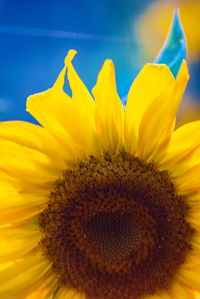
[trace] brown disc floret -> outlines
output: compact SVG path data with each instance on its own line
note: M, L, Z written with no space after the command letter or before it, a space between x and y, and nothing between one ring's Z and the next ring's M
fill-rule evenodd
M172 281L180 265L184 262L188 251L191 247L190 242L194 231L186 221L187 207L184 198L177 195L174 186L170 180L166 171L159 171L153 163L148 164L124 152L117 155L104 154L100 157L91 156L83 161L79 161L76 168L65 170L62 177L56 182L47 206L40 216L40 224L42 236L40 244L44 253L51 261L61 285L85 293L88 299L138 299L167 289Z

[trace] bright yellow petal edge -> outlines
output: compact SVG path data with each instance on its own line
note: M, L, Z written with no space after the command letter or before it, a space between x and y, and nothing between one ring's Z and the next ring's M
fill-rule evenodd
M48 298L54 293L53 298L67 298L86 299L85 295L68 288L58 288L57 278L51 268L50 262L42 255L37 246L40 236L38 226L33 224L38 218L39 213L43 210L54 182L61 174L64 169L73 168L78 158L86 157L91 154L97 156L102 154L105 150L115 153L123 148L128 152L147 162L156 162L158 169L168 171L179 195L187 195L187 202L190 209L188 221L196 229L192 244L192 249L185 262L180 268L173 283L168 291L143 298L148 299L172 298L177 299L198 298L200 290L200 190L200 147L199 136L200 122L188 124L174 131L176 113L188 79L187 63L183 62L176 80L166 65L159 65L149 64L144 67L133 83L129 92L127 106L123 107L118 96L116 87L114 65L110 60L106 61L99 74L96 85L93 90L94 99L77 74L72 64L76 51L70 50L65 60L65 65L52 88L41 93L30 96L27 101L27 111L33 115L39 122L41 126L20 121L0 122L0 186L1 190L0 227L1 231L0 238L0 298L30 298ZM66 71L70 87L72 91L72 98L63 91Z

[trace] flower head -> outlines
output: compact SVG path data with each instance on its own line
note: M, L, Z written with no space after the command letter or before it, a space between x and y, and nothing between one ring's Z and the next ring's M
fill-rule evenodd
M76 52L71 50L66 57L64 67L52 88L39 94L29 96L26 109L37 119L41 126L18 121L0 123L0 150L1 202L0 221L2 233L0 259L3 264L0 277L0 298L47 298L51 295L55 298L119 299L194 298L200 289L199 269L200 255L200 219L199 194L200 186L199 157L200 121L190 123L174 131L177 110L188 80L187 62L183 61L175 79L167 65L149 64L145 65L131 86L128 96L127 104L124 108L117 93L114 66L111 60L106 60L98 76L97 83L90 94L73 67L72 60ZM71 98L63 90L66 71L72 94Z

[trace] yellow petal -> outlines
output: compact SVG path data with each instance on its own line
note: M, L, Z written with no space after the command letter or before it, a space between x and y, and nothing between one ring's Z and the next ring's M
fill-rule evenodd
M200 219L198 218L188 217L188 220L191 225L200 233Z
M0 123L0 138L5 140L12 141L20 145L30 148L34 150L39 151L45 154L52 159L53 162L60 165L60 167L67 167L71 160L71 156L67 155L67 153L60 145L52 136L49 132L40 126L30 123L22 121L6 121Z
M183 61L178 74L174 85L170 86L166 86L166 91L150 104L143 116L139 130L139 138L137 154L140 158L149 161L155 161L159 165L160 161L166 153L167 149L175 124L175 117L183 94L186 87L187 82L188 78L188 72L186 63Z
M95 111L95 104L91 94L90 93L78 75L76 71L73 66L72 61L76 53L74 50L70 50L65 60L65 66L67 70L67 76L72 93L72 101L66 101L68 105L67 108L68 112L68 116L65 120L65 127L68 132L72 137L79 145L81 144L85 151L85 154L96 154L100 152L98 141L96 136L95 119L94 115ZM56 87L57 81L54 85L54 89Z
M72 289L68 289L64 287L61 287L56 293L53 298L58 299L86 299L86 296L82 293L80 293Z
M183 176L184 174L195 166L197 167L200 163L200 158L199 160L200 154L200 147L197 147L193 150L186 156L184 158L177 162L177 164L171 167L168 171L170 175L170 177L175 178Z
M168 292L164 291L165 292L159 292L158 294L154 295L150 296L152 295L146 296L143 298L141 299L172 299L170 295L169 296Z
M55 275L52 270L50 270L43 276L25 293L29 294L23 298L26 299L44 299L51 298L50 296L52 295L57 288L58 286L58 282Z
M42 126L48 130L63 147L64 150L70 155L75 156L75 148L74 150L75 145L72 144L72 140L67 132L64 127L64 119L66 116L66 110L65 97L58 92L56 96L52 88L48 90L28 97L27 102L27 110Z
M39 214L44 208L45 205L49 198L49 196L43 196L39 194L35 193L25 193L21 192L17 193L11 191L7 189L7 191L6 196L1 188L1 194L0 199L1 203L0 212L0 227L5 226L9 224L16 225L16 223L23 223L27 222L29 223L34 220L32 219L37 219Z
M26 225L28 226L23 226L19 228L2 228L0 231L1 231L0 236L0 263L4 263L12 259L20 258L21 257L29 252L35 248L38 244L40 240L40 234L37 226L35 225Z
M44 207L38 207L36 208L31 208L33 209L28 208L19 210L20 211L16 210L16 212L7 213L3 214L3 217L1 214L0 224L0 228L5 227L10 227L10 226L14 227L19 225L33 223L33 222L38 220L39 215L44 209Z
M200 202L198 202L198 204L193 207L193 210L190 205L190 209L188 210L188 214L187 214L189 217L198 218L200 219Z
M38 298L42 299L49 298L50 294L51 296L52 289L51 287L51 290L50 290L46 288L42 289L44 290L39 291L35 291L33 292L29 295L24 297L24 299L38 299Z
M72 50L70 50L65 60L65 64L67 69L67 79L68 77L70 87L72 91L72 99L73 99L78 102L79 106L80 104L84 110L87 114L87 115L90 120L90 121L94 122L94 117L93 119L94 112L94 108L95 104L93 99L90 93L76 72L72 64L72 61L75 55L76 55L76 51Z
M198 193L194 194L186 197L188 198L186 199L189 204L190 206L190 204L194 205L198 205L199 204L200 206L200 193Z
M197 291L194 292L195 298L196 299L200 299L200 292L195 292Z
M185 90L187 85L187 83L189 79L189 74L187 64L185 60L183 60L183 61L180 68L176 78L175 86L173 92L172 99L175 103L175 108L176 112L179 105Z
M200 256L198 252L196 257L196 253L195 251L197 250L192 249L192 250L189 255L188 255L184 264L182 267L187 270L193 270L200 271Z
M0 227L4 227L10 224L14 225L14 223L26 222L30 223L31 219L36 219L43 208L44 210L44 205L48 199L48 195L44 196L33 192L35 190L28 190L28 193L24 193L23 191L17 191L15 187L10 184L6 182L2 178L0 182L0 203L1 201L0 210ZM49 190L48 193L49 195Z
M192 167L181 175L172 179L176 187L178 193L183 195L190 194L194 193L200 190L200 164L199 164Z
M200 121L197 121L184 125L176 130L173 134L170 142L168 150L165 156L162 160L159 165L159 169L168 169L168 170L172 176L177 176L180 172L180 168L187 169L185 164L189 165L188 164L193 156L194 160L194 151L199 147L200 133ZM200 161L200 157L197 153L195 156L197 165Z
M181 269L177 275L177 280L184 286L189 287L187 288L192 288L196 290L200 291L200 280L199 271L190 270L186 269Z
M11 226L14 227L19 225L32 223L38 220L39 214L43 211L44 207L39 208L29 209L20 210L20 212L18 212L7 214L0 219L0 227L7 227Z
M5 269L0 271L0 286L1 284L0 293L0 298L15 298L21 298L29 291L32 286L38 282L38 280L42 279L49 270L52 265L39 253L32 255L24 256L24 258L18 262L15 263L11 266Z
M38 194L33 192L35 191L31 190L28 192L30 193L21 191L15 192L15 191L8 188L3 189L2 184L0 184L1 192L0 199L1 203L1 207L0 211L4 211L1 213L12 213L25 209L34 209L35 207L44 205L47 201L49 197L49 194L50 190L46 191L49 193L45 196L45 195Z
M24 194L36 194L40 196L49 196L49 190L51 190L52 186L52 179L48 182L42 181L38 179L39 180L33 180L26 178L22 178L19 176L11 176L13 175L7 173L5 168L4 172L1 168L0 171L0 188L1 186L1 189L4 184L6 189L8 187L8 192L12 192L8 186L13 186L11 188L16 190L14 191ZM5 196L5 193L3 193L3 196ZM1 192L0 195L1 197Z
M43 184L55 181L61 174L63 170L64 163L60 164L60 165L55 163L55 160L53 160L48 156L41 152L31 148L13 142L8 140L0 140L0 169L10 176L25 182L30 182L34 183Z
M195 298L194 294L185 287L183 286L179 283L174 282L171 288L171 289L170 293L173 299L195 299Z
M102 144L102 146L105 150L109 150L110 152L115 153L122 149L123 141L123 135L124 127L123 129L124 121L124 112L122 104L117 92L115 77L115 71L113 63L111 60L106 60L98 76L97 82L95 86L92 91L94 95L96 103L95 107L96 117L96 127L98 136Z
M175 125L174 116L171 111L171 102L172 104L171 98L166 99L165 97L161 96L154 101L146 111L140 125L138 146L136 154L140 159L145 160L149 162L153 161L158 164L159 162L165 154L167 150L167 146L169 141Z
M133 154L135 153L137 146L139 131L140 124L145 112L152 102L156 99L162 95L168 96L171 92L173 88L175 81L173 76L166 65L146 64L134 81L130 89L126 106L125 117L125 143L127 151ZM160 107L156 107L156 111L160 109Z
M44 208L44 206L49 198L49 193L52 187L52 182L50 185L42 184L39 186L33 184L33 182L25 182L19 178L18 180L9 180L7 175L0 170L0 203L1 201L0 210L0 227L4 227L10 225L10 224L15 225L21 223L29 223L38 219L38 215Z
M187 196L185 199L187 204L189 208L187 212L188 217L198 218L199 217L200 219L200 193L198 193L196 194L192 196ZM198 197L197 195L198 194Z
M69 154L76 158L81 156L87 153L88 154L96 153L98 150L98 144L96 140L94 114L94 102L91 96L73 68L71 61L75 55L75 51L69 51L69 52L65 60L65 65L52 88L46 91L30 96L27 101L27 111L31 113L59 142ZM67 68L68 70L68 78L72 92L72 99L63 91L65 74Z
M5 263L1 263L0 266L0 271L10 267L10 266L14 265L16 261L15 260L11 260Z

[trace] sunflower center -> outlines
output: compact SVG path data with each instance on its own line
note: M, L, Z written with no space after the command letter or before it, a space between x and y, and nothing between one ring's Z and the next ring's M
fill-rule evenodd
M112 156L107 153L100 158L90 157L78 163L76 168L72 170L66 170L61 178L56 182L46 209L40 215L40 224L42 236L40 244L46 256L53 263L53 269L57 275L61 285L75 289L86 294L86 298L99 299L136 299L155 294L167 289L174 278L180 265L184 262L188 252L193 231L186 221L187 206L183 198L177 195L167 173L158 171L154 164L147 164L124 152L118 155Z
M133 215L129 214L122 214L119 212L108 212L106 213L101 213L92 217L88 222L86 226L86 236L88 236L88 240L96 255L100 255L105 258L116 260L119 260L124 257L131 253L138 237L138 230L137 226L134 222Z

